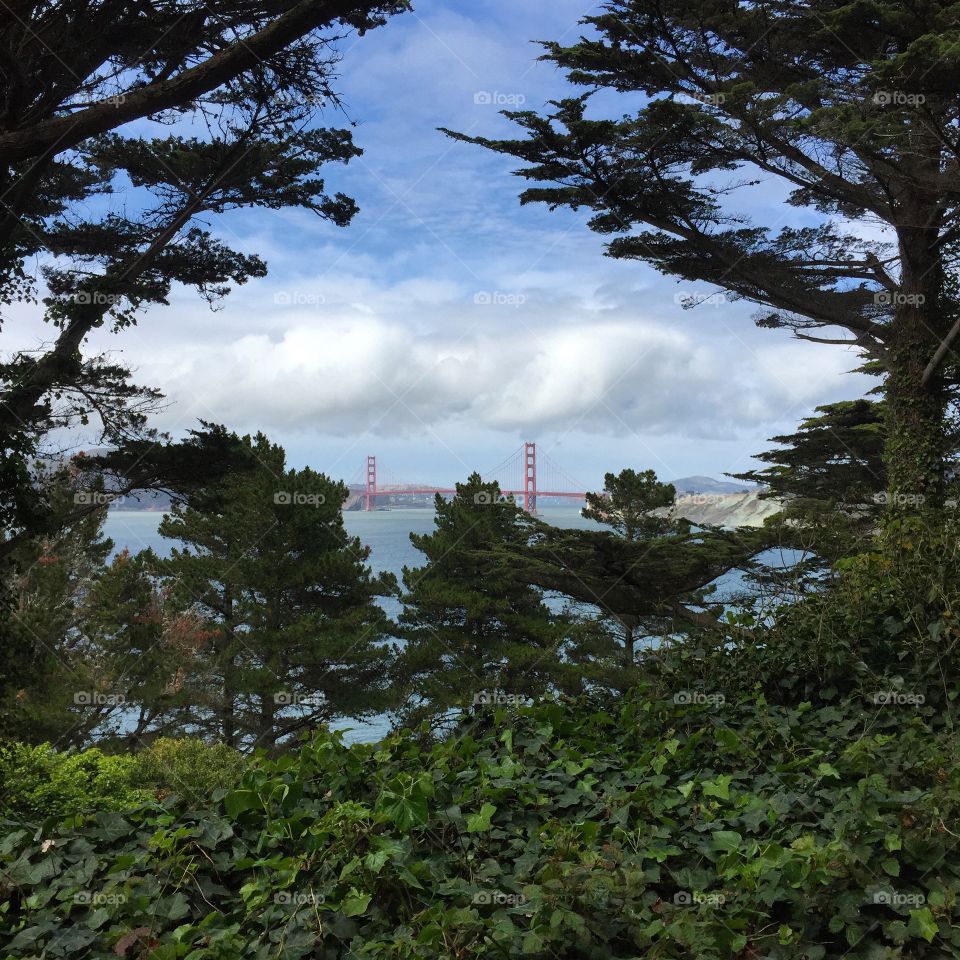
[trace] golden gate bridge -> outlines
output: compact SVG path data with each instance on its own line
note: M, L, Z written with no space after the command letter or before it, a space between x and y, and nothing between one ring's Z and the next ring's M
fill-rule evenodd
M485 482L497 481L502 495L518 498L527 512L536 514L538 498L561 498L582 501L586 496L579 483L568 475L543 452L538 453L536 443L527 442L508 458L483 476ZM386 472L379 466L375 454L367 457L365 484L360 485L365 511L376 510L378 498L413 496L454 495L455 488L435 486L425 483L405 483L388 479Z

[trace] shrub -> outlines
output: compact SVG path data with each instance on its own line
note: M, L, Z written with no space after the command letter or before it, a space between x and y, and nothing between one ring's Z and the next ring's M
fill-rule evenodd
M209 800L214 790L229 787L236 783L244 769L245 759L240 753L222 744L209 745L200 740L161 738L136 756L136 777L143 786L152 788L160 796L170 793L180 794L189 804Z
M162 806L82 817L38 838L33 828L14 831L0 843L0 873L8 901L0 909L0 956L246 958L397 958L477 960L495 956L619 960L641 956L789 960L960 957L960 853L956 852L960 797L957 737L910 709L899 710L878 732L875 712L856 700L825 706L775 706L761 699L723 702L689 695L665 700L641 690L614 711L586 701L484 711L447 741L424 748L413 733L396 734L380 745L344 746L337 735L324 733L286 757L260 759L231 791L199 811L170 796Z
M132 757L107 755L98 749L61 752L48 743L35 746L19 743L0 745L0 816L12 819L41 820L48 817L62 818L93 810L115 810L129 807L149 799L149 793L136 786L136 762Z

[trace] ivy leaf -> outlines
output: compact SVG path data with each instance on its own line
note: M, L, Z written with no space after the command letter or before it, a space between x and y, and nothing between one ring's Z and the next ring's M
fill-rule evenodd
M714 781L706 781L702 783L703 794L725 800L729 799L729 788L732 777L727 775L717 777Z
M467 818L467 832L472 833L485 832L491 829L491 819L497 808L492 804L485 802L482 806L479 813L472 815Z
M908 925L908 932L915 936L923 937L930 944L939 931L938 927L928 907L923 908L910 910L910 921Z
M363 915L366 911L372 898L372 894L366 893L362 893L355 888L351 888L341 905L341 912L348 917L353 917Z
M742 841L742 837L740 833L733 831L722 830L720 831L714 831L712 835L713 845L716 849L726 851L733 851L738 849Z

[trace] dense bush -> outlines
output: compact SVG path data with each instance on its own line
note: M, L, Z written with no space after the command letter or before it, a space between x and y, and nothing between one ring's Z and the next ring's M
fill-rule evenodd
M138 780L143 786L152 788L161 797L168 793L178 793L188 803L202 802L210 798L215 789L231 787L240 777L245 766L244 756L223 744L208 744L198 739L183 739L161 738L136 756L136 773Z
M48 744L33 746L18 743L0 744L0 817L32 819L61 818L91 810L120 809L145 801L149 794L136 786L137 761L131 756L110 756L97 749L63 752Z
M855 699L832 706L788 708L685 691L666 699L639 692L615 711L580 702L483 713L447 742L425 747L414 734L395 735L381 745L344 747L335 735L322 734L289 756L260 760L235 789L200 811L171 796L158 806L78 817L49 832L15 828L0 845L0 957L298 958L644 957L899 958L960 956L960 856L955 849L960 800L956 736L930 726L912 705L867 706Z
M0 747L0 818L31 820L66 817L95 810L122 810L171 793L180 794L186 803L201 803L209 799L214 790L234 784L243 770L244 760L240 754L223 745L210 745L198 740L161 739L136 755L109 755L96 748L83 751L59 751L49 744L33 746L13 742Z
M696 675L707 689L722 688L728 696L745 695L760 687L769 700L790 705L806 700L822 703L862 694L868 698L894 688L923 702L931 722L951 722L960 679L960 659L955 655L960 638L960 516L953 512L946 515L920 515L891 523L874 549L840 561L826 590L811 593L799 602L779 606L771 627L751 623L749 616L737 621L755 629L726 636L723 642L694 652L689 645L657 653L647 666L671 684L684 683Z

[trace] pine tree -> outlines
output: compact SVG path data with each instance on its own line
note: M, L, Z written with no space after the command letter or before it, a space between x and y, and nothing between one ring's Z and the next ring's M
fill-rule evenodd
M711 285L760 307L756 320L762 326L787 328L803 339L850 345L881 365L885 374L885 463L892 504L902 495L934 504L944 498L945 412L960 320L955 299L960 202L956 134L960 103L955 77L960 63L960 28L953 5L942 1L907 7L899 0L837 5L833 0L755 4L728 0L613 0L583 22L591 31L571 45L545 43L545 56L586 92L552 104L549 116L529 111L508 113L524 132L524 140L493 140L452 134L523 161L520 175L533 183L520 199L592 212L591 229L614 238L607 249L611 257L649 262L664 273ZM737 210L738 195L759 177L780 183L804 218L786 226L755 224Z
M762 484L765 488L761 496L789 501L795 509L822 507L852 509L873 514L875 505L883 500L887 485L883 459L884 421L882 401L860 399L853 401L843 401L815 407L815 415L802 421L795 433L772 437L769 442L779 444L777 448L759 453L754 456L768 466L730 475L737 479Z
M56 524L57 532L18 543L2 588L9 605L3 612L3 667L0 673L0 736L37 742L47 740L82 741L96 719L92 711L75 711L74 695L91 689L91 673L75 652L82 641L83 603L100 574L113 543L102 534L107 505L102 500L99 506L78 519ZM74 483L69 471L63 468L42 478L52 516L65 518L74 508Z
M345 532L341 508L348 494L346 486L310 469L287 469L284 450L261 435L243 438L260 467L226 479L192 495L185 506L176 506L160 525L161 534L184 544L158 563L159 571L182 607L190 606L210 627L210 641L195 655L189 677L184 678L185 705L178 722L234 746L274 746L305 727L343 717L359 718L377 714L393 704L388 682L392 655L387 643L390 622L375 599L397 590L391 575L373 576L366 563L370 550Z
M608 526L608 530L562 529L534 520L526 543L498 547L500 567L523 583L554 591L585 607L598 610L603 619L616 625L620 654L614 658L595 630L584 629L578 634L582 647L571 652L572 659L584 664L599 658L601 668L593 671L593 681L621 687L634 667L636 642L643 638L661 640L671 636L709 632L718 637L732 629L723 619L723 604L710 604L712 582L730 571L752 569L757 556L776 539L768 530L694 528L690 522L671 513L676 494L672 485L660 483L653 471L637 472L627 469L616 475L606 474L604 491L589 495L584 515Z
M514 501L503 497L496 482L485 483L477 473L456 486L456 495L449 501L437 495L434 533L423 535L411 534L411 541L427 560L422 568L404 568L400 632L405 644L398 669L408 696L408 715L415 717L465 707L497 697L521 698L541 696L564 683L571 671L563 662L564 620L547 606L542 591L517 579L495 554L498 549L523 550L530 533L530 520Z

